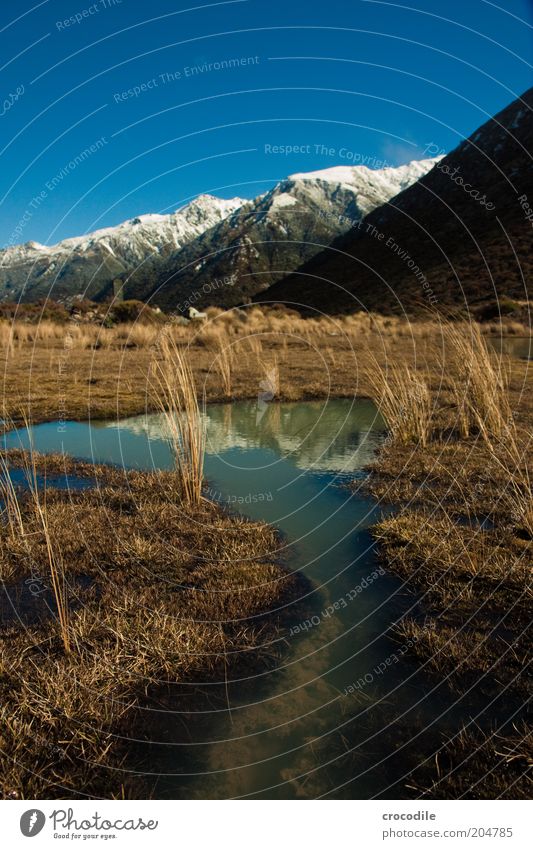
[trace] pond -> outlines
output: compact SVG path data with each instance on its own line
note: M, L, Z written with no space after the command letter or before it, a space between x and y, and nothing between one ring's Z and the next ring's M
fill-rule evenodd
M315 798L323 796L346 798L394 797L401 792L407 752L418 746L417 736L456 728L466 710L450 694L437 693L392 633L391 625L417 603L379 563L369 528L384 511L363 489L365 469L385 435L384 424L371 401L336 400L320 402L265 404L250 401L207 407L206 495L247 516L271 523L281 531L286 562L303 577L300 599L285 610L282 633L272 648L272 658L247 675L193 687L178 686L159 704L145 711L141 720L147 741L138 747L143 756L143 771L154 778L156 798ZM81 459L139 469L167 469L173 464L161 416L146 415L115 422L44 424L33 427L32 441L39 452L62 451ZM28 434L23 430L6 435L6 447L28 447Z

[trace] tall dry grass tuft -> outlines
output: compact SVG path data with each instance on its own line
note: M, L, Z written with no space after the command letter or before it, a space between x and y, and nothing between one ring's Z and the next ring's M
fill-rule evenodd
M57 608L63 645L67 655L71 653L71 631L69 619L67 588L64 566L60 552L54 544L50 532L46 504L46 484L44 488L44 498L39 489L35 453L31 439L31 423L27 414L23 411L22 416L25 427L30 437L30 448L25 460L24 469L34 509L43 533L47 559L54 598Z
M156 343L160 330L158 326L140 322L134 323L125 323L118 325L110 331L112 344L120 346L140 348L148 348Z
M172 335L163 333L156 351L156 359L151 363L152 385L155 401L165 418L168 436L173 452L183 497L190 504L198 504L201 499L206 433L196 394L196 389L190 363Z
M500 356L497 367L495 363L496 355L491 355L478 325L459 325L447 324L444 329L444 357L442 363L442 370L450 374L452 382L452 393L457 412L457 426L462 437L467 438L473 434L479 434L489 445L493 439L501 439L506 434L508 423L511 417L507 389L508 379L503 367L503 360Z
M278 361L276 355L272 358L261 362L263 377L260 385L266 396L269 395L274 398L280 395L280 377Z
M4 321L0 321L0 349L4 351L9 356L13 351L14 347L13 340L14 342L13 326L12 322Z
M233 360L231 347L224 343L222 339L220 339L218 350L215 361L216 368L221 378L224 393L227 398L231 397L232 389L232 376Z
M0 459L0 500L3 505L3 514L11 536L13 539L24 536L24 524L20 505L16 489L12 480L7 462L3 456Z
M46 505L46 486L43 497L39 488L35 455L30 436L30 447L28 452L24 454L23 469L30 494L30 501L42 531L53 594L57 609L63 646L68 655L71 651L71 634L66 583L63 564L60 553L54 544L50 533ZM22 540L27 552L28 559L31 560L31 547L24 521L23 512L17 491L13 483L5 457L0 457L0 497L4 503L4 510L12 537ZM22 418L28 434L32 434L28 417L23 411Z
M34 494L35 507L43 532L52 587L58 613L62 640L66 654L71 653L71 633L67 589L64 566L60 553L54 545L49 529L46 506L46 495L43 503L41 503L39 491L35 483Z
M389 368L381 366L375 358L371 356L371 365L362 370L378 407L387 424L393 439L401 443L415 442L425 447L430 440L432 427L432 407L430 390L425 380L406 364Z
M262 340L259 335L254 334L245 337L249 351L259 357L262 355L263 349L263 345Z

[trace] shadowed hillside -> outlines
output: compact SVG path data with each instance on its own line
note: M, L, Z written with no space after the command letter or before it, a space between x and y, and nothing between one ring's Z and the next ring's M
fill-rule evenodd
M533 267L531 248L533 233L533 112L533 89L530 89L462 143L416 183L370 214L358 225L293 274L273 286L261 297L265 300L288 302L329 312L343 312L363 307L384 312L414 311L431 305L448 309L468 306L475 312L490 309L490 302L505 296L523 301L530 296Z

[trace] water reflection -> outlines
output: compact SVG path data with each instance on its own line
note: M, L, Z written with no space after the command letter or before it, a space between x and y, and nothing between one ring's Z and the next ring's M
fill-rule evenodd
M254 401L210 406L204 415L207 432L207 454L220 455L234 449L247 452L253 449L266 449L284 458L290 459L294 466L303 470L352 474L371 461L384 431L384 422L370 401L338 400L334 402L308 402L261 405ZM94 428L102 427L134 434L152 442L160 442L166 438L166 426L164 417L156 413L122 419L119 423L93 424Z

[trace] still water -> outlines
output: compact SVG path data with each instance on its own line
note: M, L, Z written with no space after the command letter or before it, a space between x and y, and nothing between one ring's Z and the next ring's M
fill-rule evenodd
M200 688L181 685L141 716L143 743L134 748L159 797L365 798L400 795L407 755L420 733L455 728L463 711L450 696L436 695L390 627L417 602L403 592L401 584L380 566L369 528L385 511L362 490L366 467L384 436L384 424L371 401L338 401L266 404L251 401L207 407L206 494L250 518L264 520L279 528L288 565L302 576L299 598L282 612L280 637L272 647L272 659L222 682L205 682ZM44 424L33 427L32 442L39 452L62 451L77 458L141 469L167 469L173 462L161 416L146 415L115 422ZM23 430L6 435L7 447L28 447L28 434Z

